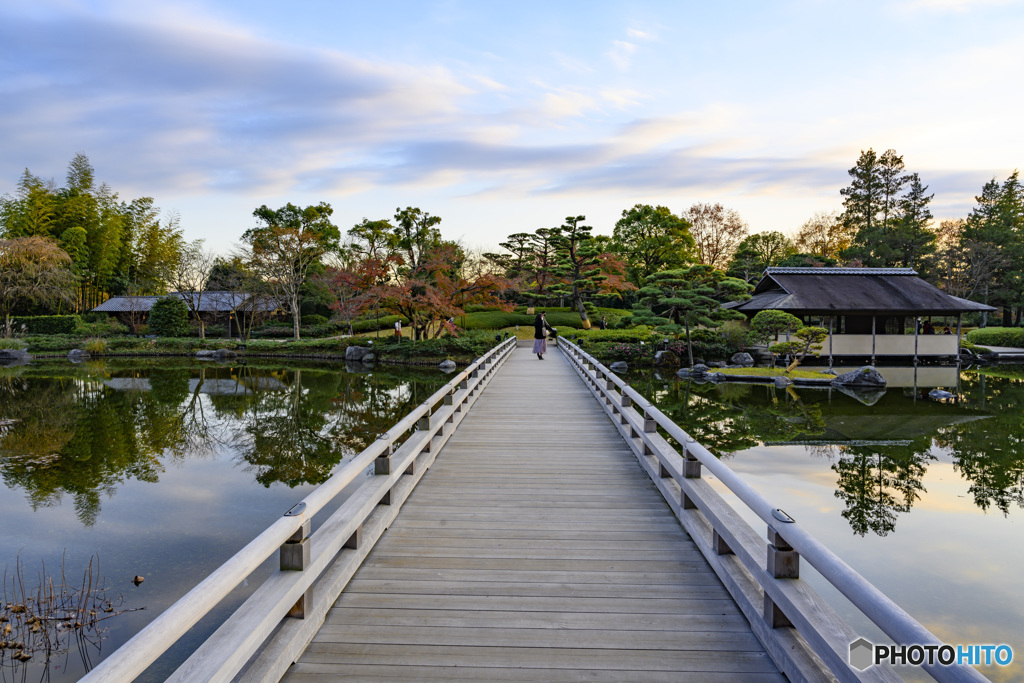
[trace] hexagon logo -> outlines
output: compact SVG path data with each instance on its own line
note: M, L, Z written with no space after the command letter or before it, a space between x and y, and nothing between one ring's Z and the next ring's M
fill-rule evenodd
M874 659L873 655L874 649L874 644L862 637L850 643L849 662L851 666L858 670L863 671L874 664Z

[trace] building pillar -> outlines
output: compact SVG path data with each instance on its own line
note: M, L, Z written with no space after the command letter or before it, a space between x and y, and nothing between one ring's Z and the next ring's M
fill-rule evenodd
M871 364L875 365L876 360L875 356L876 352L876 322L877 316L874 314L872 314L872 343Z
M834 317L829 315L829 370L833 369L832 368L833 362L833 342L832 338L833 334L833 325Z
M914 332L914 355L913 362L915 366L918 364L918 339L920 324L919 318L915 315L914 320L915 329Z

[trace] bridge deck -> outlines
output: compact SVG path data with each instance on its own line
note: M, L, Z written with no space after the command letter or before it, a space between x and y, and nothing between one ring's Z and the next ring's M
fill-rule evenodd
M749 625L583 383L555 350L540 361L525 348L517 350L484 392L330 612L317 637L283 680L293 683L350 678L362 680L407 680L783 681L750 629Z

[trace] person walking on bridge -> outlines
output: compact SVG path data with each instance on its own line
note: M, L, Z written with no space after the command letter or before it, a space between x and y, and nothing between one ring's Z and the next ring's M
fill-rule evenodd
M548 334L555 330L547 322L545 316L545 312L541 311L536 315L534 324L535 329L533 353L537 355L539 360L543 360L543 354L547 352L547 345L546 341Z

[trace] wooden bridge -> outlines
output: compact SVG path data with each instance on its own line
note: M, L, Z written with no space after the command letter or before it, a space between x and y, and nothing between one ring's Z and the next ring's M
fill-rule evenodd
M890 670L876 665L861 671L848 664L850 643L858 637L798 575L801 554L897 643L939 644L938 640L741 481L676 425L578 348L565 342L541 361L511 340L501 343L403 420L98 667L83 680L132 680L279 546L282 566L171 678L182 681L468 680L719 681L901 680ZM754 531L699 475L706 466L768 525L767 539ZM311 517L372 463L375 473L313 534ZM930 667L937 680L986 680L971 667Z

